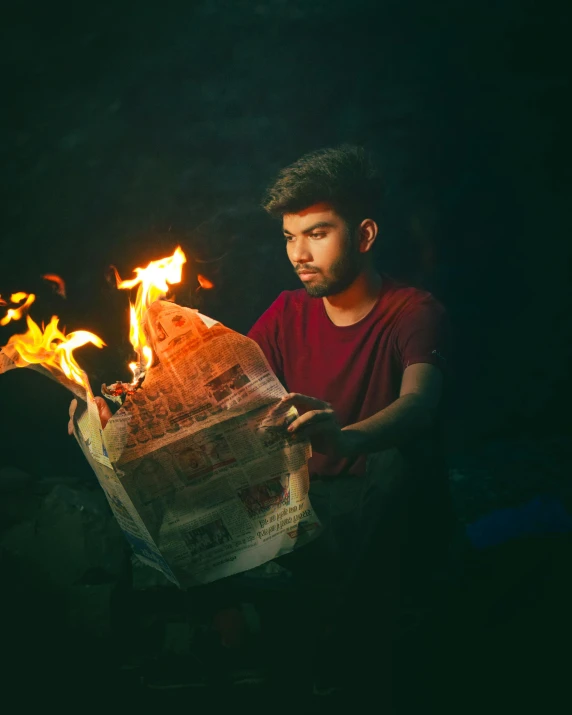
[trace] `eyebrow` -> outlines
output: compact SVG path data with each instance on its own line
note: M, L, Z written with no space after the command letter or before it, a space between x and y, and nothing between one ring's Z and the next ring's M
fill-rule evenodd
M331 228L335 225L329 222L323 221L322 222L318 222L303 230L302 233L307 234L319 228ZM290 232L283 228L283 233L287 235L294 235L290 233Z

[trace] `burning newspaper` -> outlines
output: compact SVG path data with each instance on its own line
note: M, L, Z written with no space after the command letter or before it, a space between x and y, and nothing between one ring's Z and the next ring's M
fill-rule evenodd
M105 493L116 518L138 558L156 568L177 585L185 587L205 583L259 566L312 540L321 528L309 502L307 461L311 454L310 443L290 440L284 426L296 416L295 410L279 404L285 390L272 372L260 348L253 341L190 308L184 308L148 293L141 279L136 303L132 307L132 342L137 341L138 363L133 363L134 383L110 392L124 404L102 430L99 412L87 379L73 358L72 349L89 341L101 347L102 340L82 330L66 336L58 331L55 317L44 331L28 316L28 334L13 337L0 352L0 373L19 366L32 367L58 380L83 401L74 416L75 436Z

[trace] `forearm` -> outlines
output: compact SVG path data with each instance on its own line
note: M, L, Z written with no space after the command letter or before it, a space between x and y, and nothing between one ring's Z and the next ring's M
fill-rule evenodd
M399 398L385 409L360 422L347 426L342 429L344 440L344 456L351 457L398 447L421 434L430 426L434 418L434 411L429 407L416 394L406 394Z

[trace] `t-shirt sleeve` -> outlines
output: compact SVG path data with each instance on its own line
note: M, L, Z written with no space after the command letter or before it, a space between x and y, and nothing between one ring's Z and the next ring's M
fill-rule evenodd
M396 340L396 346L399 359L404 370L410 365L418 363L427 363L437 366L446 374L450 367L451 337L450 322L446 311L442 305L431 296L405 310L399 322Z
M282 323L286 293L282 292L279 296L255 323L248 333L248 337L255 341L261 348L273 371L280 380L283 381L283 369L280 327Z

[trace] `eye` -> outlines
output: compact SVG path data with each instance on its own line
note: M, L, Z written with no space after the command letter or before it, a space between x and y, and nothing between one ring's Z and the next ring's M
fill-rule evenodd
M317 239L322 238L326 235L325 232L312 232L314 233L310 234L311 238L313 238Z
M294 236L290 235L284 234L284 240L287 242L291 242L294 238Z

